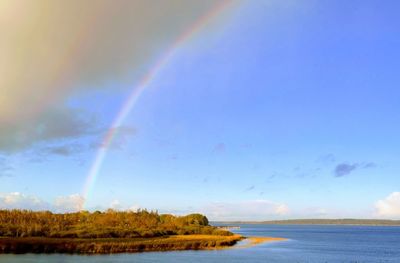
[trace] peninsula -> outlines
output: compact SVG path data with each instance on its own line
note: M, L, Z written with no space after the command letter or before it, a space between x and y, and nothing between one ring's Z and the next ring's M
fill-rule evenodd
M210 249L218 249L232 246L244 237L210 225L206 216L199 214L192 214L185 216L176 216L168 214L159 215L157 212L144 210L132 211L115 211L110 209L104 212L97 211L93 212L83 211L74 213L56 214L48 211L36 212L24 210L0 210L0 253L63 253L96 254L122 253L131 252Z

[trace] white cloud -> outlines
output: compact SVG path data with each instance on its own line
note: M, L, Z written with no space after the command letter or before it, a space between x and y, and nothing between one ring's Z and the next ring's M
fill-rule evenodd
M133 205L131 206L126 210L136 212L137 210L142 209L142 207L138 205Z
M55 198L54 203L47 202L36 196L23 194L18 192L13 192L9 193L0 193L0 209L24 209L37 211L38 210L49 210L55 212L74 212L82 210L84 202L84 198L78 194L74 194L67 196L60 196Z
M287 205L283 204L279 204L281 205L277 205L277 207L275 209L275 213L278 215L287 215L289 213L289 209Z
M286 204L278 203L273 202L268 200L251 200L249 201L245 201L233 203L221 202L213 203L207 206L202 209L202 213L206 214L210 220L266 220L278 218L288 215L290 212L289 208Z
M141 206L135 204L130 206L125 205L118 200L119 199L114 199L110 204L108 208L109 208L120 211L134 211L134 212L141 208Z
M40 210L45 210L49 209L49 204L45 202L34 196L31 196L27 195L17 192L13 192L11 193L0 193L0 209L19 209Z
M387 218L391 218L395 219L400 218L400 192L394 192L385 198L385 199L377 201L375 204L376 214L381 217Z
M116 210L121 210L122 208L121 202L118 200L116 199L112 201L110 205L110 208Z
M54 207L57 212L74 212L79 211L83 209L84 202L85 200L81 195L77 194L71 194L73 195L57 197L54 203Z

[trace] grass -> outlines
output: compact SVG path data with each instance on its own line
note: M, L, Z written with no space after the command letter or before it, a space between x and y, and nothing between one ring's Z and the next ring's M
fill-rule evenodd
M86 254L100 254L123 253L129 253L151 251L193 250L208 249L220 249L232 246L244 237L239 235L227 236L205 235L174 235L172 236L145 238L105 238L89 239L67 238L55 238L37 237L15 238L4 237L0 239L0 253L63 253Z

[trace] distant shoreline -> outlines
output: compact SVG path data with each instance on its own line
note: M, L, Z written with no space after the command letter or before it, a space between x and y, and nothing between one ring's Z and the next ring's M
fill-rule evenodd
M292 219L288 220L282 220L260 221L215 221L210 223L217 224L261 224L282 225L337 225L360 226L400 226L400 220L390 220L368 219Z

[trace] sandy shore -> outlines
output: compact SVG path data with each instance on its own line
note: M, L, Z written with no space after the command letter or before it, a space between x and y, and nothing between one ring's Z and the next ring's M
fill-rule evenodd
M273 237L247 237L243 242L242 244L237 244L239 245L234 246L234 248L247 248L251 247L265 243L270 242L285 241L289 240L285 238Z

